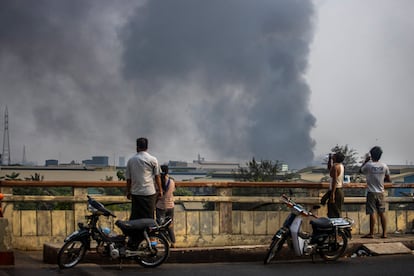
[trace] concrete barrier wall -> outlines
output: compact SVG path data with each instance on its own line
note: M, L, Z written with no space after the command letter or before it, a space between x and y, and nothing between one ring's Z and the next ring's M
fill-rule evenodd
M12 249L12 237L11 228L9 224L9 222L7 218L0 217L0 252L4 252L8 251Z
M278 202L278 197L241 197L231 196L231 187L223 187L227 192L220 191L219 196L176 197L176 202L216 202L215 210L176 210L174 223L177 242L176 247L208 247L230 245L245 245L268 244L275 231L280 228L289 212L281 208L277 211L247 211L231 210L232 202ZM2 203L5 217L8 221L12 234L12 245L13 249L30 250L41 250L44 243L63 243L64 238L75 230L78 222L84 222L87 211L85 202L87 191L85 187L75 187L73 197L21 196L12 195L12 188L0 187L7 198ZM414 210L388 210L386 214L388 219L388 227L387 232L392 233L397 232L413 232ZM74 201L74 210L14 210L13 204L22 201L40 201L38 200L53 201ZM346 212L342 214L355 220L353 234L361 234L369 232L369 218L365 213L364 208L358 211ZM299 203L310 206L319 202L321 196L325 190L323 186L307 186L309 196L295 198ZM114 224L116 219L127 220L129 216L129 211L118 211L115 218L106 219L102 216L101 225L110 227L115 232L119 231ZM361 204L365 203L365 197L345 198L346 205ZM99 196L101 202L125 201L124 197ZM389 202L409 202L412 198L396 198L388 197ZM315 212L319 216L324 216L326 212L326 206ZM304 230L310 232L309 220L305 219L303 226ZM84 183L86 187L91 183ZM381 228L377 227L378 234Z
M177 240L176 247L204 247L230 245L247 245L266 244L275 232L281 225L289 212L283 211L274 212L270 211L233 211L232 233L221 233L219 227L219 213L215 211L180 211L175 213L175 231ZM25 250L41 250L44 243L62 243L65 237L75 230L75 223L72 211L14 211L11 219L13 248ZM387 211L388 223L388 232L393 233L397 231L404 232L411 232L414 215L414 211ZM369 217L363 212L348 212L347 216L356 220L353 229L353 234L360 234L369 232ZM120 231L114 226L115 218L101 220L102 225L111 227L116 232ZM125 212L116 212L117 218L122 219L127 219L129 215ZM303 225L305 230L310 231L307 219Z

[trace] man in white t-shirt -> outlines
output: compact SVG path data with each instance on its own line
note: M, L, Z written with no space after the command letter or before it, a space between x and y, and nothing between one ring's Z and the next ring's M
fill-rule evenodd
M367 183L366 209L366 213L370 216L370 233L362 237L365 238L374 238L374 230L376 222L376 218L375 213L377 212L379 216L381 221L382 231L382 238L387 238L386 228L387 224L385 214L385 195L384 182L391 182L389 169L387 165L379 161L383 153L381 147L375 146L370 150L370 154L366 158L359 171L366 175Z
M147 152L148 146L148 139L142 137L137 139L136 143L137 149L137 154L128 160L126 170L127 187L126 192L127 198L132 200L132 203L130 220L144 218L154 218L155 206L157 197L161 197L163 192L161 188L160 169L158 162L158 160ZM155 187L156 184L158 188Z

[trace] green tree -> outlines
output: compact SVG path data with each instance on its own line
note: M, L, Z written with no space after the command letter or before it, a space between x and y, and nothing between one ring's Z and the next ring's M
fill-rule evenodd
M239 167L237 172L233 172L234 176L236 180L245 181L260 182L275 181L281 178L277 175L281 170L281 162L275 161L262 160L258 163L253 157L252 160L246 163L247 167Z
M45 176L40 175L39 173L35 173L35 175L31 175L31 177L30 178L26 178L26 180L37 181L43 181L44 177Z
M342 146L337 145L330 150L334 153L341 152L344 154L345 158L343 162L345 170L345 174L347 174L351 175L351 182L365 182L365 176L361 175L359 172L359 168L361 161L358 161L358 154L356 150L351 148L348 145ZM326 182L330 181L330 178L328 174L321 179L322 182ZM327 164L328 160L327 156L324 160L324 164Z
M233 171L234 179L241 181L262 182L285 181L298 180L301 176L297 173L282 173L282 162L278 161L274 161L262 160L258 163L253 157L252 160L247 163L245 168L239 167L237 171ZM289 193L289 189L283 189L270 187L254 188L253 187L249 188L241 187L243 188L233 188L233 196L267 196L269 195L278 196L285 193ZM240 203L236 202L231 205L234 210L275 210L279 208L277 204L259 203Z
M118 178L119 181L123 181L126 180L125 173L125 171L123 170L118 170L116 174Z
M343 155L344 153L345 158L343 162L344 168L345 166L345 171L351 172L358 168L358 164L357 157L358 153L355 149L351 148L348 145L342 146L337 145L331 149L331 152L334 153L342 152ZM327 164L328 160L327 156L324 160L324 164Z
M6 174L5 177L6 175L6 180L22 180L20 179L19 178L20 173L12 172L10 175Z

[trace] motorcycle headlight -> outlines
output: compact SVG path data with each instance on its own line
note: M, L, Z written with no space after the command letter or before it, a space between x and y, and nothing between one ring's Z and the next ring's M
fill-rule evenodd
M296 205L292 208L293 210L293 212L295 215L299 215L300 214L304 211L303 208L300 207L302 206Z

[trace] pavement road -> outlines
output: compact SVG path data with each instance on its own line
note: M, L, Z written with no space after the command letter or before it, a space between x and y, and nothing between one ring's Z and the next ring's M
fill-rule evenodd
M301 275L336 276L371 275L375 276L390 275L394 276L405 275L403 276L413 275L414 267L414 254L406 254L371 256L341 258L336 262L327 263L319 259L314 262L308 258L297 260L289 260L277 261L269 265L265 265L261 262L205 263L166 263L156 268L144 268L138 265L124 265L121 271L117 265L101 265L89 263L80 264L71 269L63 270L59 270L56 265L39 262L33 262L33 259L27 262L21 257L32 258L41 258L38 256L27 256L26 252L24 256L18 256L20 261L13 266L8 266L0 267L0 276L37 275L97 275L101 276L118 275L126 276L131 275L149 275L153 276L164 275L197 276L224 275L228 276L277 275ZM17 255L21 253L16 252Z

